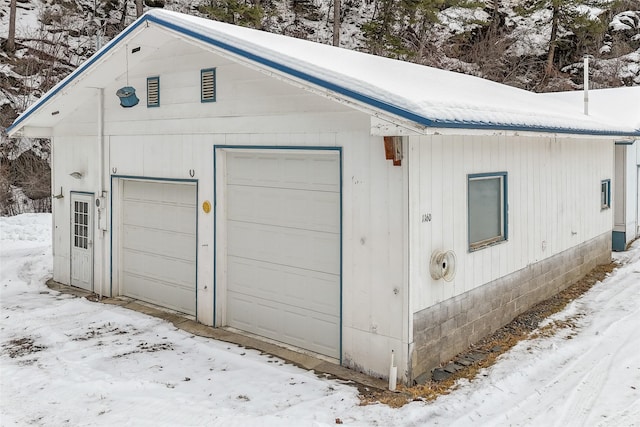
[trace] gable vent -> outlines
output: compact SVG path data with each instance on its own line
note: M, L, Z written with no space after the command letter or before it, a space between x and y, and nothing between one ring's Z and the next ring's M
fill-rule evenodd
M205 69L201 70L201 102L216 102L216 71L213 67L212 69Z
M160 107L159 81L159 77L149 77L147 80L147 107Z

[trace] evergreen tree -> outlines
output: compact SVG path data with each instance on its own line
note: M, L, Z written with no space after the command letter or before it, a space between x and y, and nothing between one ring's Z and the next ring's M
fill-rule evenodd
M553 75L558 67L556 67L558 49L572 43L577 44L591 37L597 37L602 35L606 28L604 24L591 18L588 10L582 6L605 6L611 4L612 0L528 0L520 11L528 15L541 10L547 10L551 12L549 16L550 30L544 73L546 78ZM577 35L581 36L581 40L576 40Z
M210 18L219 21L254 28L261 28L262 20L264 16L264 10L260 3L260 0L210 0L205 3L200 5L198 9L201 13L205 13Z
M475 7L477 3L466 0L375 0L374 14L371 20L362 25L363 36L371 53L408 60L422 61L427 55L431 40L433 26L439 22L438 13L447 8L456 6L463 7Z

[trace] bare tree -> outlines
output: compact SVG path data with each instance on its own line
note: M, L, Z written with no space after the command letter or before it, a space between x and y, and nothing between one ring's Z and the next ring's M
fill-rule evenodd
M6 48L9 53L15 52L15 33L16 11L16 0L10 0L10 9L9 24L7 41Z
M139 17L144 13L143 0L135 0L136 12L136 17Z
M553 73L554 69L554 65L555 53L558 42L558 38L557 36L560 18L560 0L555 0L551 2L552 15L551 24L551 32L548 52L546 64L545 69L545 75L549 76Z
M490 29L492 34L493 32L493 35L497 34L499 29L500 23L500 16L499 11L501 3L500 0L493 0L492 3L491 22L491 24Z
M120 31L124 30L126 26L127 11L128 5L128 0L124 0L122 6L122 11L118 29Z
M341 0L334 0L334 11L333 34L333 46L339 46L340 38L341 14Z

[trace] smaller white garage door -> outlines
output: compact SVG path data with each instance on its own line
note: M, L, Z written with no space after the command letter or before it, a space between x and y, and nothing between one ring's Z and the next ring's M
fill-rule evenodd
M196 185L191 183L124 180L123 185L122 232L122 291L124 295L189 314L195 315L196 309Z
M336 358L340 356L340 161L338 152L259 152L237 151L227 153L227 191L226 195L227 223L227 323L233 327Z

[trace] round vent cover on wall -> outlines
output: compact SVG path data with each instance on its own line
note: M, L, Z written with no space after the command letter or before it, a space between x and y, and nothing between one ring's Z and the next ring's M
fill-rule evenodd
M435 280L443 279L446 281L451 281L455 277L456 267L456 254L452 251L443 251L437 250L433 252L430 261L430 275Z

